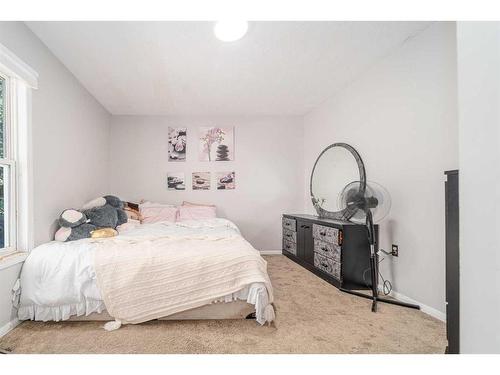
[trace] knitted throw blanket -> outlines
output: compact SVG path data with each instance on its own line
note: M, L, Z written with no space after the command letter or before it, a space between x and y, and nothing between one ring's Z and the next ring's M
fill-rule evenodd
M123 323L139 323L209 304L219 298L238 291L252 283L260 282L265 284L268 294L267 319L270 323L274 318L272 285L267 273L267 263L253 247L239 235L230 237L212 238L161 237L140 239L124 239L119 237L96 242L95 265L97 283L109 314L116 319L115 330Z

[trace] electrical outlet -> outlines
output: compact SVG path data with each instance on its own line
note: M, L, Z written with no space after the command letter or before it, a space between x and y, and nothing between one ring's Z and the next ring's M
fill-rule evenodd
M397 257L398 257L399 254L398 245L392 244L392 256Z

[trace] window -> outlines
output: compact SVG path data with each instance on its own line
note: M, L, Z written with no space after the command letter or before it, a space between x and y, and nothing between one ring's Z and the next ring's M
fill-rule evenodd
M38 74L30 67L4 46L0 43L0 257L18 251L30 251L33 247L33 193L31 148L30 144L31 134L31 100L32 90L37 88Z
M10 81L8 77L0 73L0 250L11 250L16 248L16 209L15 192L14 188L15 184L15 162L13 157L11 116L9 108L11 102L10 93L11 91L9 85Z

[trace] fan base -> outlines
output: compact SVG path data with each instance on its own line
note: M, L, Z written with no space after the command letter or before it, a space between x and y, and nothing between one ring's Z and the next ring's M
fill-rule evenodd
M376 312L377 310L377 303L380 302L387 303L404 307L420 310L420 306L418 305L402 302L397 300L378 297L374 297L374 296L355 291L342 288L340 288L341 291L347 293L358 296L364 298L372 300L372 312Z

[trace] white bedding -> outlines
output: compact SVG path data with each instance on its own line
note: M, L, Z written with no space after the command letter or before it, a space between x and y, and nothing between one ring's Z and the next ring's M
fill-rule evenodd
M89 239L63 243L55 241L41 245L31 251L23 267L20 280L21 286L21 293L18 314L20 320L40 320L45 321L52 320L56 321L69 319L73 315L88 315L95 312L99 313L106 309L96 282L96 274L94 266L94 254L98 241ZM172 223L167 222L130 226L125 230L120 232L119 238L136 241L141 241L153 238L162 237L182 238L186 237L204 239L240 236L238 228L230 221L223 219L210 219L206 220ZM263 308L268 304L268 293L264 283L253 283L238 291L227 296L221 296L216 300L228 302L238 299L244 300L256 306L257 321L263 325L265 321ZM103 240L98 240L101 245Z

